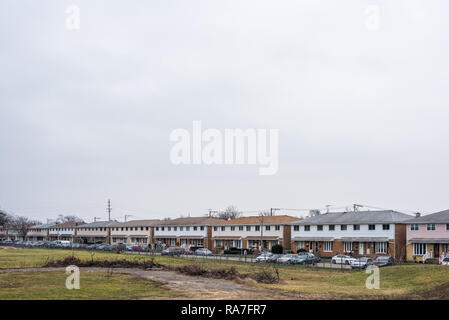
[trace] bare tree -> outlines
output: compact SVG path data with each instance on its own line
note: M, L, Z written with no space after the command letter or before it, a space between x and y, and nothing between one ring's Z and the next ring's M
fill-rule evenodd
M36 220L33 220L23 216L13 216L8 224L19 231L21 236L25 238L27 234L30 227L37 224L41 224L41 222Z
M317 209L313 209L309 210L309 215L312 217L317 216L321 214L321 211Z
M271 211L269 210L264 210L260 212L259 215L260 216L271 216Z
M74 215L58 215L58 216L55 220L56 223L75 222L82 222L83 220L78 217Z
M12 217L6 212L0 209L0 226L4 226L10 223Z
M230 205L223 211L218 212L216 215L217 218L225 220L233 219L237 218L241 216L241 212L238 211L236 206L232 205Z

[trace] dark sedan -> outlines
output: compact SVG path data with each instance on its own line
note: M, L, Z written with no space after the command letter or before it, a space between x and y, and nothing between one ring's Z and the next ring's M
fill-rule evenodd
M390 266L394 265L394 260L392 257L386 256L380 256L376 258L373 263L375 266L380 267Z

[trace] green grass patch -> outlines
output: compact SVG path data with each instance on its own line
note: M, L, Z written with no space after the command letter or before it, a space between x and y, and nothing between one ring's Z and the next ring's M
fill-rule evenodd
M150 280L123 274L115 274L109 275L105 273L91 272L80 272L80 289L76 289L68 290L65 285L67 276L64 271L42 271L40 272L15 272L0 274L0 299L25 300L56 300L54 299L69 300L73 299L80 300L91 300L89 299L102 300L117 299L121 300L136 299L164 299L178 297L182 297L181 293L164 288L157 282Z

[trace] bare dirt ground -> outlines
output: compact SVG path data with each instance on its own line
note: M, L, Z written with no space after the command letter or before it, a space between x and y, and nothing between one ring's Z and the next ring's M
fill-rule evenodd
M320 297L309 296L305 296L289 293L284 293L277 290L270 290L252 286L250 281L241 282L206 278L190 276L171 271L116 268L112 273L122 273L153 280L159 282L163 286L168 289L179 291L185 294L185 297L179 299L202 300L219 300L223 299L234 300L252 300L283 299L316 299ZM65 268L19 268L17 269L6 269L0 270L0 273L19 272L27 272L58 271L65 272ZM80 272L107 272L112 270L106 268L81 268Z

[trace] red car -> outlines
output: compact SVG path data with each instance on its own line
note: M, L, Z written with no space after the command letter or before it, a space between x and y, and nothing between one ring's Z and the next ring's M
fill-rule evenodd
M132 248L133 251L145 251L145 247L138 245L134 245Z

